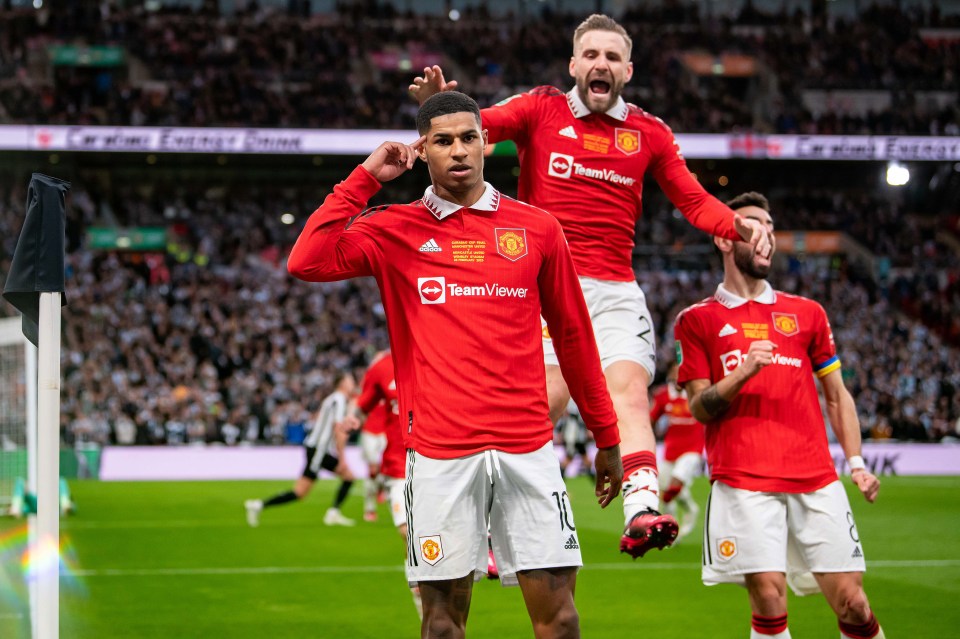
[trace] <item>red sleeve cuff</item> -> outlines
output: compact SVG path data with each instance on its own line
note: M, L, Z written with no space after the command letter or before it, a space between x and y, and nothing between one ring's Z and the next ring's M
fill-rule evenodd
M596 444L598 448L608 448L617 445L621 441L618 428L616 424L598 430L592 431Z
M367 170L362 165L358 165L344 181L343 185L350 193L366 202L379 192L383 185Z

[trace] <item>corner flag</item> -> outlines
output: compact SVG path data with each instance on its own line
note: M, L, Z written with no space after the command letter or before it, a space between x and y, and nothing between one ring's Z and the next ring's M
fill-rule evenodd
M23 333L34 345L38 345L40 292L65 293L65 193L71 187L69 182L34 172L29 185L26 216L3 290L3 297L23 314ZM64 296L61 303L66 304Z
M36 526L30 526L30 552L36 556L46 553L58 559L36 567L30 575L31 611L31 634L34 639L58 639L59 635L59 456L61 314L65 284L65 194L70 186L67 182L34 172L29 185L26 215L2 295L23 314L23 333L37 348L37 369L36 489L37 505ZM28 427L28 443L33 436Z

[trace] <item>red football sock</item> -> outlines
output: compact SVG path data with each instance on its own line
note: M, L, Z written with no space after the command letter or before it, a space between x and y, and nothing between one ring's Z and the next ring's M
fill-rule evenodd
M656 475L657 471L657 463L655 453L648 451L642 451L623 456L624 478L629 478L632 473L642 468L650 468Z
M838 624L842 634L853 639L871 639L879 633L880 627L873 613L871 612L870 620L862 624L849 624L839 620Z
M775 635L786 631L787 627L787 613L780 616L773 616L771 617L752 614L752 627L757 633L765 635Z
M669 503L679 495L684 488L684 484L676 480L673 480L666 490L663 492L662 497L664 503Z

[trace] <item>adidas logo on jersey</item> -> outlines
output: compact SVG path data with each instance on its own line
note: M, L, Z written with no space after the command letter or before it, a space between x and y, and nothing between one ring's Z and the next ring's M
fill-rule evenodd
M570 138L575 140L579 138L578 137L572 125L571 125L564 128L559 131L559 135Z
M441 252L442 250L434 238L431 238L422 245L419 249L420 252Z
M855 548L851 556L853 558L861 558L864 556L863 555L859 546L855 546Z
M574 549L580 549L575 535L571 534L565 544L564 548L569 550Z
M729 324L725 324L723 328L719 331L718 337L723 337L735 334L737 333L737 330Z

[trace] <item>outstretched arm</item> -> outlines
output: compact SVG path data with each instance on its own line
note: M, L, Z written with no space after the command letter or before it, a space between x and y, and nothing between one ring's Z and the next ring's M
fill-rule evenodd
M597 471L596 496L601 507L606 507L619 493L622 483L623 469L619 447L620 439L616 416L602 371L588 312L569 250L558 223L554 219L552 233L538 280L542 314L545 319L557 353L562 373L587 427L593 434L599 449L594 463Z

